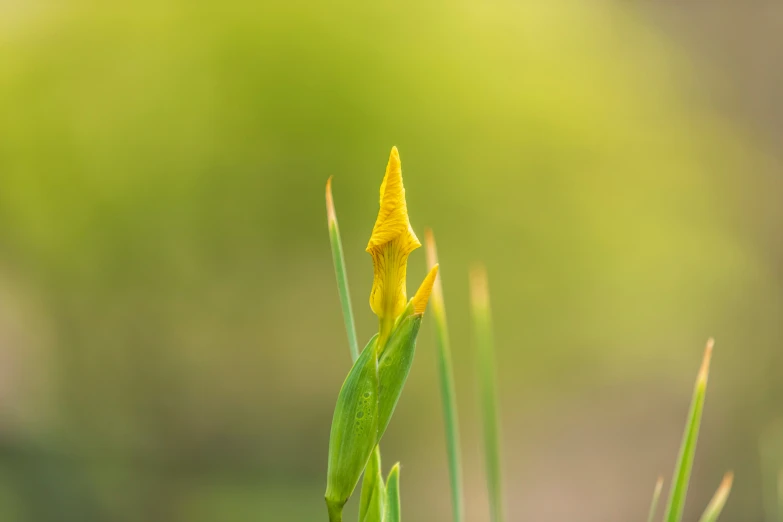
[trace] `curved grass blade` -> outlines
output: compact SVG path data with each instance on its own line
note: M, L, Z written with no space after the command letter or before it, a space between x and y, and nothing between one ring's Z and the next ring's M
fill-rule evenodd
M436 337L438 353L438 364L444 421L452 500L453 522L460 522L464 521L464 503L460 449L458 414L450 345L449 341L441 279L438 273L432 292L432 308L436 326ZM436 245L432 231L428 228L425 233L427 249L427 264L429 270L438 263Z
M400 522L401 518L401 510L399 484L399 463L396 463L392 468L387 479L386 492L386 516L384 520L386 522Z
M672 481L667 505L664 517L664 522L681 522L686 497L697 443L704 402L709 371L709 366L714 343L713 339L708 339L701 367L695 385L688 417Z
M326 189L326 200L329 234L339 294L343 315L352 361L356 361L359 355L357 338L355 325L351 303L341 239L332 196L331 185L331 177L327 180Z
M726 502L732 486L733 478L733 472L727 472L713 497L698 522L715 522L719 516Z
M483 266L477 266L471 272L471 300L475 333L478 353L480 389L483 424L486 473L490 508L490 521L495 522L503 522L503 511L500 460L499 422L494 349L486 272Z
M659 501L664 481L663 477L659 477L657 481L655 486L651 503L648 514L647 522L653 522Z

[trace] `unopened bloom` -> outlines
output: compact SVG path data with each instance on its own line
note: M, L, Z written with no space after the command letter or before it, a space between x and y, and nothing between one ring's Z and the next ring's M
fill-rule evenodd
M402 178L400 158L397 148L392 147L384 178L380 190L380 209L366 251L372 255L374 270L374 279L370 297L370 305L380 322L380 336L378 348L382 350L396 319L403 313L407 304L406 278L407 262L410 253L421 245L410 224L405 196L405 191ZM427 302L437 268L433 268L414 300L414 313L423 313Z
M353 492L363 471L365 475L360 513L364 513L364 520L382 520L384 490L377 447L392 417L413 363L418 332L438 271L438 264L433 266L412 299L407 300L406 283L407 260L411 252L422 245L411 228L408 216L398 151L393 146L380 191L380 209L366 250L371 254L374 266L374 279L369 303L380 322L379 333L371 339L354 364L339 393L332 422L325 498L331 522L341 522L344 505ZM329 199L329 220L337 224Z

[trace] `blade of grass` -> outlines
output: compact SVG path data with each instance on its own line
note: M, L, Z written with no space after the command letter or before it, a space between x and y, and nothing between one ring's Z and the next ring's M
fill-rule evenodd
M659 501L664 481L663 477L659 477L655 485L652 499L648 514L648 522L653 522Z
M700 522L715 522L719 516L726 502L732 486L733 478L733 473L730 471L725 474L723 479L716 492L706 508L699 521Z
M701 367L695 385L687 421L672 481L667 505L664 517L664 522L677 522L681 521L697 443L707 384L711 356L714 343L713 339L708 339Z
M501 483L498 401L497 397L495 359L486 272L484 266L476 266L471 272L471 301L478 357L481 404L483 423L486 475L490 508L490 521L495 522L503 522L503 511Z
M329 233L338 289L349 346L352 360L356 361L359 355L357 337L351 303L341 239L332 196L331 185L331 177L327 180L326 189L326 201Z
M443 410L452 499L452 512L454 522L462 522L464 518L464 507L461 463L457 405L450 346L448 334L442 286L439 272L434 285L431 300L433 313L436 325L436 341L438 349L438 363L442 403ZM432 231L428 228L425 233L426 237L428 270L438 263L436 245Z

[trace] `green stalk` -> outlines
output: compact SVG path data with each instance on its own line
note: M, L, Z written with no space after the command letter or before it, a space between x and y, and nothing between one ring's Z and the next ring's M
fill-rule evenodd
M352 309L342 246L339 229L334 206L331 189L331 176L326 183L326 201L329 233L338 288L341 305L351 356L354 362L358 359L359 353L355 324Z
M659 477L657 481L655 486L651 503L648 514L648 522L653 522L659 501L662 490L664 480L663 477Z
M452 363L441 279L438 273L432 292L431 303L436 326L436 341L438 349L438 363L442 404L444 419L452 501L453 522L462 522L464 518L464 509L462 475L462 467L461 463L457 405ZM438 263L436 247L432 230L426 230L427 258L428 270Z
M719 516L726 502L732 486L733 478L733 472L727 472L713 497L698 522L715 522Z
M664 517L664 522L681 522L686 497L695 453L703 408L709 371L709 366L714 342L711 338L707 344L702 364L696 381L689 413L673 477L668 501Z
M498 404L496 382L495 358L486 272L483 266L476 266L471 273L471 300L478 355L481 404L482 409L487 481L490 510L490 521L495 522L502 522L504 518L501 485L500 453Z

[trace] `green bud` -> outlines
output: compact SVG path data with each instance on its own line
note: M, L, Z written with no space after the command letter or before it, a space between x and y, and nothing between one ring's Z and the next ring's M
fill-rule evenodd
M403 314L392 333L390 338L380 357L378 364L379 390L379 417L378 442L384 433L395 409L410 371L414 357L416 340L423 315L410 313L410 315Z
M359 518L359 522L384 522L383 516L385 509L385 498L386 494L381 469L381 460L379 447L376 446L366 466L362 485Z
M387 479L386 492L386 514L384 522L400 522L400 512L401 514L399 487L399 463L397 463L392 468Z
M378 408L378 361L375 346L377 334L370 341L354 364L341 388L336 405L331 428L328 461L327 485L325 497L331 522L341 522L343 507L353 492L377 442L379 421Z

